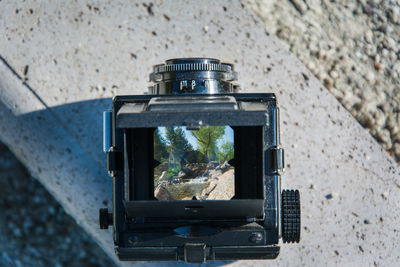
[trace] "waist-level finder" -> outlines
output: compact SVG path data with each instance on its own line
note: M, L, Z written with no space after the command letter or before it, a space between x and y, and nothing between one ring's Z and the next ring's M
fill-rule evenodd
M271 93L238 93L239 88L235 83L237 75L232 64L227 64L211 58L181 58L168 60L164 64L156 65L149 78L153 84L145 95L120 96L113 97L112 110L104 112L104 150L107 155L107 167L113 183L113 212L100 208L100 228L105 229L112 225L116 253L120 260L143 261L171 261L204 262L208 260L273 259L279 255L279 238L286 242L300 242L300 203L298 190L281 190L281 174L284 168L284 152L279 141L279 112L275 95Z

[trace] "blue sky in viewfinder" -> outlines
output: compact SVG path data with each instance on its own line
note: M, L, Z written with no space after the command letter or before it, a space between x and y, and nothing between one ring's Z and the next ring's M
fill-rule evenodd
M233 130L230 126L225 126L225 131L223 137L217 141L217 145L219 149L224 143L229 142L233 143L234 138L233 134ZM195 150L199 148L197 141L193 135L190 130L186 130L186 127L182 126L179 126L179 128L182 128L184 132L186 138ZM161 136L165 139L166 135L166 128L164 127L158 127L158 130Z

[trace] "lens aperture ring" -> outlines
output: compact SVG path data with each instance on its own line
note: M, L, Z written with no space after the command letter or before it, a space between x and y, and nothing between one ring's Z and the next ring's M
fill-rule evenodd
M153 67L153 71L150 75L150 81L154 83L149 89L149 93L154 94L180 94L184 93L201 94L209 94L228 93L233 92L237 88L232 82L237 81L237 75L232 64L224 63L220 62L220 60L211 58L178 58L168 60L163 64L158 64Z

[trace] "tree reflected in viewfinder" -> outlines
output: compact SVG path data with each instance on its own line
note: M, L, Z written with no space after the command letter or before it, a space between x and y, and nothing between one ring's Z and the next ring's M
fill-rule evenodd
M154 170L154 195L159 200L189 200L193 199L204 200L230 200L234 195L234 167L228 163L234 158L234 140L232 127L226 126L203 126L193 130L189 130L185 127L159 127L155 130L154 137L154 158L161 163Z

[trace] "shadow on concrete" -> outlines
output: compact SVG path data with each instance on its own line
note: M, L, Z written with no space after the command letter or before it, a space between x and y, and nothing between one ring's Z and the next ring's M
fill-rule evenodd
M103 132L102 117L102 112L111 108L112 98L103 98L76 102L52 107L16 116L0 102L0 115L5 116L15 129L14 142L23 142L22 149L17 152L24 162L29 162L29 167L32 172L61 203L65 208L86 230L92 234L99 244L106 250L109 255L113 255L113 243L110 237L111 230L103 231L98 229L98 208L108 206L112 210L112 185L106 171L106 158L102 150L102 136ZM192 264L167 262L153 263L149 265L143 262L137 262L138 265L157 266L157 265L192 266ZM235 261L206 262L205 266L222 266Z

